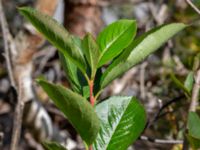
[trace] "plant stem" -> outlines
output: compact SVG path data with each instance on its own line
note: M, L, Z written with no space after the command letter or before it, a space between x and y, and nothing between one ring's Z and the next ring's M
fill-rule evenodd
M92 150L92 145L90 145L89 148L89 150Z
M95 103L94 95L93 97L93 91L94 81L92 80L89 81L90 97L90 102L93 107ZM89 150L92 150L92 145L90 145L89 148Z
M93 94L94 80L89 80L88 84L89 84L90 98L90 103L93 107L95 103L95 99ZM90 145L89 148L89 150L92 150L92 145Z
M89 83L90 97L90 103L93 107L95 103L95 97L94 99L93 93L94 81L92 80L90 80Z

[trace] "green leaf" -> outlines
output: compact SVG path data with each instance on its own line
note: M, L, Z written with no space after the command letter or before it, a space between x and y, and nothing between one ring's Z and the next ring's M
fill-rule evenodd
M92 36L91 34L87 34L84 38L82 43L83 49L83 51L89 64L91 68L91 78L93 79L95 75L97 68L97 66L99 58L100 52L99 53L99 48L96 42Z
M101 88L103 88L107 86L113 80L127 71L135 65L142 61L149 55L155 51L160 47L167 41L177 33L182 30L187 26L181 23L171 23L173 24L163 25L156 28L155 28L144 34L132 42L124 51L107 69L104 73L101 79Z
M122 52L124 48L126 48L131 42L135 36L137 28L136 26L136 22L135 20L131 20L123 19L124 20L119 20L113 23L108 26L99 34L97 38L97 42L100 47L101 52L101 56L99 61L98 66L99 67L103 65L114 58Z
M20 8L19 9L20 13L26 17L38 31L44 35L48 40L50 42L61 52L69 58L73 63L77 65L82 72L85 73L86 68L86 64L83 56L80 49L74 41L72 36L70 35L69 34L66 29L62 26L55 20L49 16L46 15L38 11L28 7L22 7Z
M38 82L42 87L44 90L53 101L55 104L65 115L77 131L85 142L89 145L94 141L96 137L100 127L99 122L99 120L95 112L92 107L85 98L60 85L55 85L47 82L43 80L38 80Z
M174 74L171 73L170 76L172 80L176 85L178 87L184 91L184 93L189 94L187 95L191 95L187 88L186 88L182 82L178 79L177 78Z
M198 150L199 147L200 149L200 140L193 137L188 134L186 136L193 150Z
M66 75L71 87L75 92L80 94L83 95L84 98L88 98L89 96L89 87L87 82L84 76L80 71L81 70L78 70L77 66L71 62L68 58L61 53L59 53L59 55L60 61L64 69Z
M101 121L101 127L97 137L93 145L93 150L126 150L130 144L132 144L139 136L142 132L145 126L146 122L146 116L145 111L143 107L138 101L136 98L132 97L123 97L117 96L119 97L112 97L96 106L96 111Z
M77 66L70 61L65 55L60 52L59 53L59 58L63 68L67 77L69 82L70 82L71 87L75 92L80 93L81 93L81 88L82 88L80 83L79 80L78 73L79 75Z
M46 150L67 150L67 149L63 147L63 146L58 143L54 142L46 142L48 141L42 143L42 144L45 149Z
M88 85L86 86L84 86L83 89L83 93L82 93L84 98L87 98L85 99L89 98L90 94L90 90Z
M102 68L99 68L96 73L96 75L94 81L94 87L93 92L95 96L99 91L100 93L101 88L100 90L100 81L102 74Z
M189 135L195 138L200 140L200 119L198 115L194 112L189 112L189 115L187 125L189 131Z
M194 74L191 70L191 72L188 73L190 74L188 74L186 79L184 83L184 87L190 92L191 92L193 87L194 81Z

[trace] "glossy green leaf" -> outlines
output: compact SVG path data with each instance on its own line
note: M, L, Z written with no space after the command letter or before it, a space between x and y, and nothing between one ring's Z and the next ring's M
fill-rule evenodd
M136 26L136 22L135 20L131 20L123 19L124 20L120 20L113 23L108 26L101 32L100 33L97 38L98 45L100 46L101 54L101 55L98 66L99 67L103 65L114 58L122 52L124 48L126 48L131 42L135 36L137 27Z
M42 144L45 149L46 150L67 150L67 149L58 143L56 142L43 142Z
M79 80L78 73L79 75L77 66L70 61L63 53L59 52L59 58L63 68L67 77L69 82L70 82L71 87L73 90L74 91L78 93L81 93L81 88L82 88L80 83Z
M96 111L101 121L101 127L97 137L93 145L93 150L126 150L130 144L131 144L139 137L143 130L145 126L146 122L146 116L145 111L143 107L138 101L136 98L132 97L123 97L117 96L119 97L112 97L96 106Z
M87 94L89 91L87 82L84 76L73 62L69 59L63 54L60 51L59 54L60 61L64 69L64 70L69 82L70 82L71 87L73 90L74 91L82 95L86 98L88 98L88 94ZM75 36L73 36L73 40L77 45L81 50L82 48L82 40L79 38Z
M60 61L63 67L66 74L66 75L71 87L75 92L80 94L83 95L84 98L88 98L89 96L89 87L87 82L84 76L80 71L81 70L78 70L77 66L71 62L68 58L61 53L59 53L59 55Z
M49 16L46 15L34 9L27 7L21 7L23 8L19 8L20 13L26 17L38 31L42 33L48 40L50 42L61 52L69 58L73 63L77 65L82 72L85 72L86 68L86 64L83 56L81 51L74 41L72 36L70 35L69 34L66 29L62 26L55 20Z
M89 64L91 68L91 78L93 79L95 75L97 68L97 66L99 58L100 53L99 48L96 42L92 36L91 34L87 34L84 38L82 43L83 51Z
M189 115L187 125L189 131L189 135L195 138L200 140L200 117L194 112L189 112Z
M55 104L65 115L77 131L85 142L89 145L94 141L96 137L100 127L99 122L99 120L95 112L92 107L85 98L60 85L55 85L47 82L43 80L38 80L38 82L42 87L44 90L53 101Z
M188 74L186 79L184 83L184 87L190 92L191 92L193 87L194 81L194 74L191 70L191 72L188 73L190 74Z
M163 25L156 28L155 28L144 34L132 42L125 50L107 69L104 73L101 79L101 88L102 88L106 87L109 83L122 74L131 68L135 65L142 61L149 55L155 51L160 47L167 41L177 33L182 30L187 26L181 23L171 23L173 24Z

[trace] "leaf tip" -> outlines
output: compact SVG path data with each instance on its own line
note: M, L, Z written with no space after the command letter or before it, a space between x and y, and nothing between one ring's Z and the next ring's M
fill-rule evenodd
M39 77L35 80L37 84L38 83L40 86L42 83L46 83L47 82L43 76Z
M33 9L30 7L22 6L24 7L17 7L18 11L23 14L26 12L30 11L31 10Z

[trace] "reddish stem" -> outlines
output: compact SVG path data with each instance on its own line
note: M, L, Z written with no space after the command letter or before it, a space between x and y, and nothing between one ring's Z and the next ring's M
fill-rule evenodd
M95 103L95 99L93 95L93 91L94 83L92 79L89 83L90 97L90 103L93 107ZM92 145L90 145L89 148L89 150L92 150Z
M94 82L91 80L89 84L90 94L90 102L93 107L95 103L95 99L93 95L93 90Z
M89 148L89 150L92 150L92 145L90 145Z

